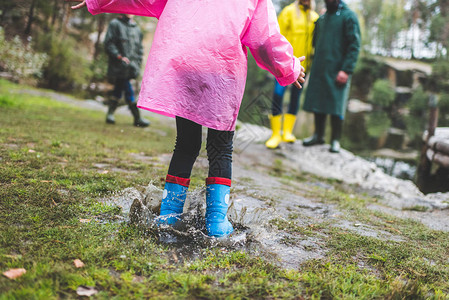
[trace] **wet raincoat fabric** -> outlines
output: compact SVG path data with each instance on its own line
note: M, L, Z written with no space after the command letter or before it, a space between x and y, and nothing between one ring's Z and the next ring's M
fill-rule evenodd
M352 74L356 64L360 48L361 39L359 23L356 15L345 3L341 2L339 8L333 12L328 12L321 16L316 23L314 43L315 50L314 61L312 65L305 99L303 109L310 112L337 115L344 118L348 100L351 75L348 81L344 86L338 86L335 81L339 71L342 70L349 74Z
M108 55L108 77L111 82L115 82L115 78L120 78L129 79L138 77L141 68L143 51L142 40L143 37L141 31L134 20L121 17L112 20L109 24L104 43L105 50ZM130 61L129 65L117 58L118 55L125 57L127 57Z
M295 2L285 7L278 16L278 20L281 34L284 35L293 47L295 57L306 56L306 60L301 63L305 68L307 73L311 62L313 31L314 33L315 23L319 16L316 12L310 9L306 10L305 11L304 6L300 5L295 0Z
M159 20L143 78L137 107L172 117L179 116L213 129L225 131L235 130L236 121L245 87L247 71L247 47L249 48L259 66L273 74L281 85L289 85L296 81L301 71L301 64L293 54L293 48L280 33L275 11L271 0L109 0L87 0L87 7L92 14L105 13L125 13L158 18Z

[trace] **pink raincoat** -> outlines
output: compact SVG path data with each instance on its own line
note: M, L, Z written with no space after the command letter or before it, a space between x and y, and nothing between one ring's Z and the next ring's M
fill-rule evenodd
M153 42L144 74L137 107L171 117L179 116L213 129L225 131L235 130L236 121L244 91L247 72L247 47L249 48L259 66L273 74L281 85L289 85L296 81L301 71L299 60L293 56L293 49L286 39L281 35L274 8L271 0L87 0L87 7L92 14L105 13L119 13L155 17L159 19Z

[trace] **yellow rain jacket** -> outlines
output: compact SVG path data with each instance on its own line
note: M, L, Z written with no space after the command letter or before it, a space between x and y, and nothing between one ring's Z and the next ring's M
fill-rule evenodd
M280 31L283 36L286 37L293 47L295 57L306 56L306 60L302 64L305 68L307 73L309 71L311 62L311 56L313 52L312 43L313 33L315 26L315 21L320 17L317 13L310 9L306 11L302 5L298 5L297 0L295 2L285 7L278 16L278 20L280 27Z

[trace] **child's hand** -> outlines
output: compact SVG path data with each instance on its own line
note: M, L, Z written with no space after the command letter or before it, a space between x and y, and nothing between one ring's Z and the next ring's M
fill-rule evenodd
M293 83L298 89L302 89L302 88L301 84L305 82L305 72L304 74L305 69L302 65L301 67L301 71L299 76L297 80ZM300 62L303 62L305 60L305 56L303 56L298 58Z
M80 4L73 6L70 7L74 10L79 9L86 6L86 0L64 0L67 2L81 2Z

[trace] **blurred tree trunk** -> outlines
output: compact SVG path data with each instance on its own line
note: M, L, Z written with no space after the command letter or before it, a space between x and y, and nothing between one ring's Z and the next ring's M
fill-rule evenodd
M8 13L9 12L15 8L16 8L17 4L13 1L7 0L0 0L0 5L2 13L1 12L0 21L0 26L4 27L5 17Z
M27 36L28 35L31 33L31 29L33 21L34 21L34 14L35 8L37 1L38 0L32 0L28 15L28 19L26 27L24 32Z
M71 11L71 9L69 5L65 5L65 6L63 9L63 14L62 12L61 17L60 30L58 31L65 33L67 32L67 28L70 18L69 18Z
M440 11L442 16L444 17L448 16L449 12L449 0L439 0Z
M364 45L373 46L373 40L380 40L378 29L377 31L379 17L383 4L383 0L364 0L360 2L360 6L359 10L362 17L364 21L364 26L362 27L363 33L363 37L362 41Z
M401 31L407 28L406 22L404 18L406 13L404 7L405 5L404 0L394 1L393 0L383 1L379 18L378 29L378 36L383 47L387 50L388 56L392 56L395 45L397 41L398 35Z
M444 21L443 24L444 24L442 28L441 29L440 36L440 40L447 52L449 49L449 0L439 0L439 8L441 16ZM448 54L446 54L446 58L448 58L449 56Z
M410 47L411 55L411 59L415 59L415 53L417 43L416 42L416 36L415 32L417 29L418 25L418 21L421 17L420 8L420 0L414 0L410 12L411 23L409 24L411 31L412 29L411 36Z
M59 4L58 6L59 1L58 0L54 0L53 5L53 9L51 21L51 27L54 28L56 21L59 10Z
M97 28L98 28L96 41L95 43L94 56L94 60L96 59L100 51L101 45L101 35L103 32L105 28L106 18L105 14L101 14L98 18L97 24L98 24Z

